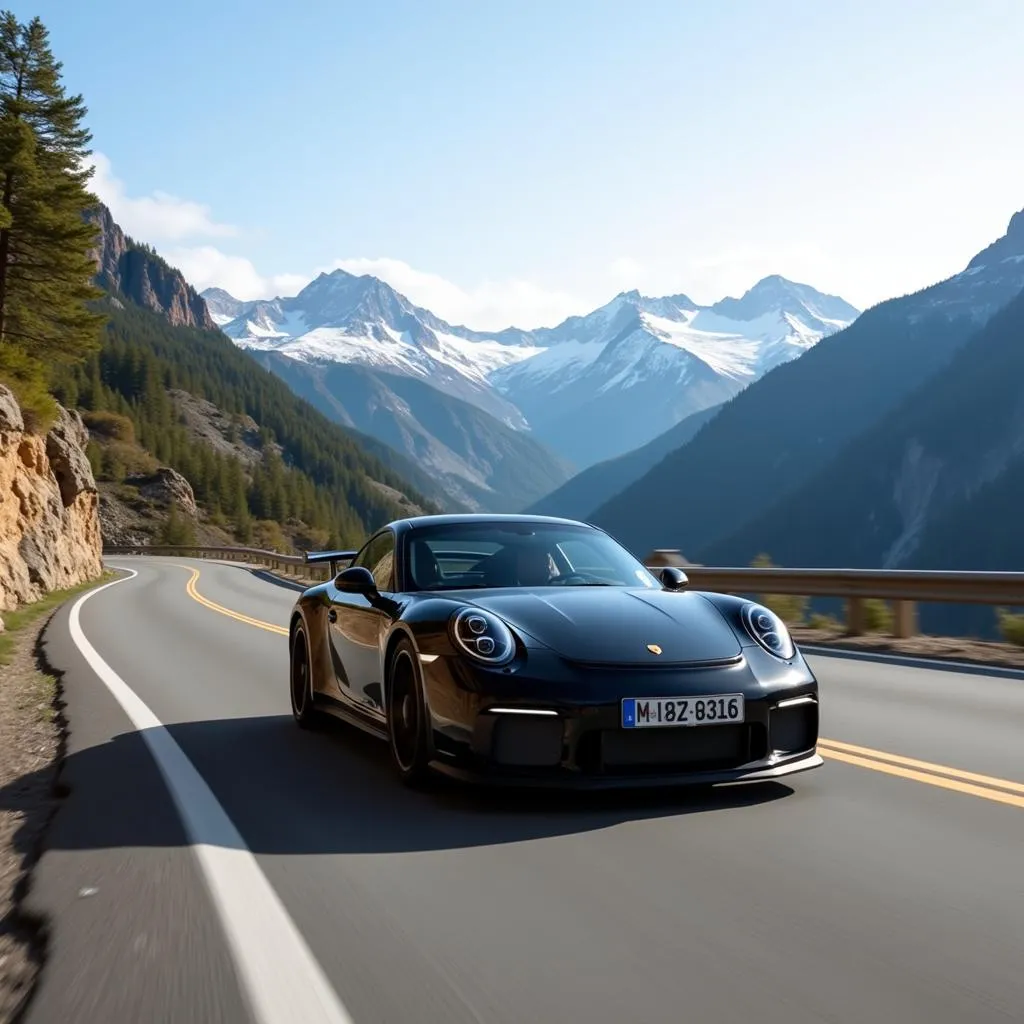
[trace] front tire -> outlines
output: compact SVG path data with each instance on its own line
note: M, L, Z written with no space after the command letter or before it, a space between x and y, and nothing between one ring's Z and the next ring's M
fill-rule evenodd
M289 688L293 719L300 728L309 729L315 726L319 718L313 702L312 675L309 647L304 626L300 625L296 628L291 646Z
M396 646L389 663L387 694L387 718L390 750L392 762L402 782L408 786L418 788L425 786L432 777L430 766L428 718L413 645L404 637Z

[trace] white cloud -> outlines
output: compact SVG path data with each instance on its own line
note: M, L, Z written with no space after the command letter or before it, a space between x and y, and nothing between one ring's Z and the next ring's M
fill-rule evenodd
M630 257L618 257L607 267L607 275L613 286L621 291L628 291L639 287L639 283L648 271L640 261Z
M487 280L468 290L436 274L414 268L402 260L390 258L341 258L307 273L262 274L248 257L228 253L211 244L191 245L187 242L203 238L235 237L240 233L234 225L217 222L205 205L157 190L146 196L130 196L124 183L114 175L111 162L103 153L94 153L89 162L94 171L89 187L107 205L118 224L135 239L152 245L200 291L216 285L242 300L294 295L320 273L340 269L355 274L369 274L384 280L416 304L453 323L483 330L495 330L514 325L526 328L555 325L574 313L587 312L588 303L563 291L548 289L524 279Z
M821 286L818 279L824 262L818 247L799 243L769 250L753 246L738 246L701 258L680 257L655 267L624 255L606 265L603 283L583 294L543 286L524 278L486 279L470 288L392 257L344 257L305 273L263 274L248 257L229 253L211 244L188 244L206 238L234 237L240 233L235 226L216 221L207 206L158 191L146 196L130 196L103 153L93 155L92 189L110 209L115 219L133 238L152 244L200 291L216 285L242 300L294 295L320 273L341 269L356 275L368 274L380 278L411 300L449 322L481 330L498 330L511 326L530 328L557 325L569 316L588 313L619 291L637 288L648 296L685 292L698 302L713 302L727 294L738 295L768 273L778 273Z
M148 196L130 197L123 182L114 176L110 160L104 154L96 152L88 162L94 171L89 187L110 210L117 223L132 237L154 245L166 241L177 241L197 237L229 237L238 233L234 226L217 222L213 219L207 206L157 190Z
M588 311L591 305L563 292L543 288L524 280L486 281L476 288L467 290L437 274L416 269L404 261L388 258L361 258L339 259L305 274L262 275L249 258L227 254L213 246L170 247L160 253L200 291L216 285L242 300L294 295L318 275L340 269L355 275L371 275L385 281L415 304L450 322L481 330L499 330L513 325L528 328L556 325L570 315Z
M487 280L468 290L437 274L416 269L404 261L387 257L371 258L336 259L329 267L318 268L317 272L341 269L356 275L371 275L386 282L413 302L449 322L483 330L497 330L511 326L530 328L555 325L571 315L587 311L587 303L566 292L542 287L524 279Z
M738 297L764 277L775 274L819 288L823 287L820 269L826 258L817 245L795 242L769 248L752 245L741 245L686 260L677 273L677 279L686 282L685 292L695 301L712 303L728 295Z
M222 288L238 299L245 300L294 295L316 275L283 274L268 276L261 275L249 258L227 254L211 245L193 247L172 247L161 252L165 259L182 272L187 280L199 291L215 286Z

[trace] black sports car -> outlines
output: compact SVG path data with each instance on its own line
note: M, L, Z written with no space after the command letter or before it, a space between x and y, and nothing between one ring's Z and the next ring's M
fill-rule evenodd
M295 603L289 630L291 703L295 720L303 727L327 711L386 739L399 775L409 783L420 782L433 770L468 780L593 787L723 782L772 778L818 766L818 683L777 615L756 603L726 594L688 591L686 575L678 568L662 569L658 578L609 536L595 527L570 520L524 515L442 515L403 519L380 529L358 552L309 552L308 562L348 563L332 580L307 588Z

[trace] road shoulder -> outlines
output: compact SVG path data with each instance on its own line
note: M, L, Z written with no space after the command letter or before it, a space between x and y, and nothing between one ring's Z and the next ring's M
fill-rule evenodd
M50 1024L73 1020L102 1020L111 1024L163 1019L171 1006L191 1020L245 1021L249 1019L229 956L178 815L145 743L90 669L70 638L68 620L77 596L35 626L21 663L27 675L41 665L49 686L49 699L32 702L30 681L21 699L29 714L54 710L50 741L36 744L37 766L10 763L4 747L3 771L16 773L15 782L4 786L2 812L23 815L15 825L15 852L23 851L12 930L11 980L18 982L17 995L0 1013L0 1023L15 1019ZM18 794L34 798L29 814L13 805ZM28 732L19 741L29 745L44 732Z
M61 604L102 583L107 576L48 596L36 603L6 614L6 630L0 637L0 818L0 1023L15 1019L30 999L44 958L45 924L26 909L25 900L48 826L60 802L59 771L66 735L66 725L57 680L41 662L41 637Z

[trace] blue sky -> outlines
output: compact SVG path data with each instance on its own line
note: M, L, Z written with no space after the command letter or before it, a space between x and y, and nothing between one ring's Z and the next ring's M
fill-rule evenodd
M47 25L69 89L85 94L97 158L96 189L125 227L179 265L199 288L218 283L244 298L293 292L318 272L335 266L378 274L443 317L483 328L541 325L592 308L626 287L657 295L681 291L702 302L741 292L765 274L780 273L865 306L956 272L1024 206L1024 140L1018 111L1024 88L1024 3L1014 0L949 3L936 0L620 0L341 0L136 2L132 0L21 0L12 7L23 20L37 13Z

